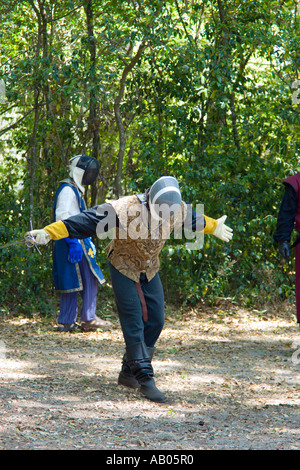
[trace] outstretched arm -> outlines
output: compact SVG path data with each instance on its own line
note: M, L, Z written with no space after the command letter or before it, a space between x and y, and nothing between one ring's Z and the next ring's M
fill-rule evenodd
M223 241L228 242L232 239L233 234L233 230L225 224L227 216L225 215L218 219L214 219L207 216L203 214L197 212L188 205L187 206L187 216L184 222L185 227L189 230L194 231L202 231L206 234L211 234L215 236Z
M63 221L55 222L39 230L34 230L30 232L34 237L38 244L45 244L51 240L57 240L68 237L73 238L83 239L96 234L104 233L109 229L118 225L118 219L114 210L110 204L103 204L82 212Z

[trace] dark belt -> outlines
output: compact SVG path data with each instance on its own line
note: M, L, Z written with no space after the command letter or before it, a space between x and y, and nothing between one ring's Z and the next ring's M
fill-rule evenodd
M145 323L148 319L148 314L147 307L143 291L142 290L140 282L135 282L137 290L140 300L142 308L143 319Z

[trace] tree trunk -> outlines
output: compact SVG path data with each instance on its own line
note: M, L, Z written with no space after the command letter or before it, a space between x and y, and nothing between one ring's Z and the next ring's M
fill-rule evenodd
M29 191L29 218L32 222L34 213L34 199L35 179L36 161L39 150L37 140L37 132L39 121L40 112L39 101L39 92L37 88L34 91L34 124L30 141L30 146L29 169L30 180Z
M34 210L34 199L35 185L36 165L37 157L39 153L39 145L37 141L37 132L39 123L40 115L39 97L40 91L40 84L36 82L34 85L34 121L33 128L30 140L29 159L29 173L30 177L29 192L29 220L33 222ZM38 34L35 55L37 61L39 61L42 42L42 33L43 27L42 25L40 11L36 6L33 0L30 1L37 17L38 23Z
M130 63L126 65L123 71L122 76L120 82L120 87L119 92L114 102L114 109L117 126L119 134L119 148L117 158L117 168L115 182L115 194L117 198L122 197L122 186L121 182L123 173L123 165L125 150L126 143L126 139L125 132L120 109L121 102L124 96L126 80L128 75L134 67L140 58L144 50L147 46L143 42L139 47L137 52Z
M89 78L91 83L90 89L89 104L88 131L88 136L92 146L91 151L87 152L89 155L98 160L99 156L100 143L99 122L99 101L95 90L97 85L96 68L96 64L97 60L96 55L96 41L94 35L94 20L92 4L92 0L87 0L84 7L86 16L86 22L88 37L90 60ZM97 193L97 183L95 182L91 188L91 204L93 207L96 203Z

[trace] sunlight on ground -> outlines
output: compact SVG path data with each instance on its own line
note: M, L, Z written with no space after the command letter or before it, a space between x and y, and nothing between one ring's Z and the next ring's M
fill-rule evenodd
M0 372L1 378L6 379L26 379L44 377L44 375L39 375L34 372L31 373L30 371L33 367L33 363L29 361L19 361L21 360L16 361L11 359L0 359Z

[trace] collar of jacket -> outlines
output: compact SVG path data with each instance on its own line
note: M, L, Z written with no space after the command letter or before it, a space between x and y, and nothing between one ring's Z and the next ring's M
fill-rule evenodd
M138 194L136 195L140 201L141 202L144 204L147 204L146 194L144 193L142 194Z
M76 184L74 180L70 178L67 178L59 181L60 184L67 183L73 185L79 192L82 197L84 193L81 190Z

